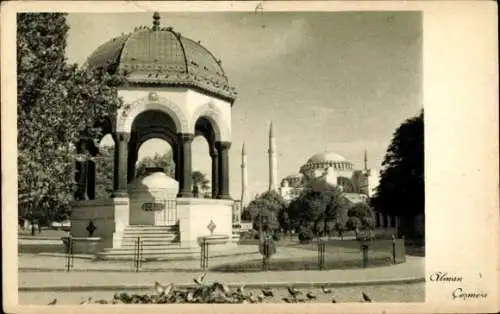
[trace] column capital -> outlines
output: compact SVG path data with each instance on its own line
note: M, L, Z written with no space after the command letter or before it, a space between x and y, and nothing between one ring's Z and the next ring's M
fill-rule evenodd
M215 148L210 148L210 150L209 154L211 158L216 158L218 155L217 149L214 147Z
M112 134L113 140L114 138L115 143L120 142L129 142L130 138L131 138L131 134L127 132L115 132Z
M188 142L192 142L194 138L194 134L190 133L178 133L178 136L179 138L183 143Z
M217 150L228 150L231 146L231 142L223 141L217 141L219 142L215 142L215 146Z

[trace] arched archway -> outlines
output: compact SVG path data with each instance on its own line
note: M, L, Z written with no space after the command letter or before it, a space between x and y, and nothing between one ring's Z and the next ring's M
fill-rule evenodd
M172 178L175 178L175 164L173 158L173 149L170 143L161 138L150 138L139 145L137 154L138 158L135 169L135 178L139 178L147 174L146 169L152 167L157 168L161 168L164 170L165 174Z
M220 126L217 120L212 117L214 116L206 115L200 115L194 122L196 136L203 136L208 144L208 152L211 158L211 194L212 198L226 199L230 199L229 190L228 167L229 169L228 151L230 147L230 142L226 142L220 141Z

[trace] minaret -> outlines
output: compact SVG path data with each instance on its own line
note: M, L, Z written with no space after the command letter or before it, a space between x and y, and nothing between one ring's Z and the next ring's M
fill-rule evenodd
M243 207L246 201L247 195L246 196L247 190L247 183L248 185L247 178L247 156L245 150L245 145L244 143L242 147L241 158L241 206Z
M364 150L364 171L366 172L368 170L367 163L367 152L368 151Z
M270 125L269 136L269 147L268 151L269 157L269 191L273 191L272 190L276 191L277 189L277 164L276 149L276 145L274 136L273 131L273 126L272 121Z

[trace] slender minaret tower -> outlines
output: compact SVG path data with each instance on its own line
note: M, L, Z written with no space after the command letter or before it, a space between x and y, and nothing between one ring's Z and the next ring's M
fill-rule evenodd
M268 151L269 157L269 191L273 191L272 190L276 191L277 189L277 164L276 149L276 145L274 136L273 131L273 126L272 121L270 125L269 136L269 147Z
M245 145L244 143L242 147L241 158L241 206L243 207L246 201L247 197L246 192L247 194L247 183L248 185L247 178L247 156L245 150Z
M367 163L367 152L368 151L364 150L364 171L366 172L368 170Z

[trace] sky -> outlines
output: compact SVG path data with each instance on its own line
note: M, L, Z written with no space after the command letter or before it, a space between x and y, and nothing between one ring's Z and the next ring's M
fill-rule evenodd
M171 26L182 35L200 42L219 59L232 85L236 87L238 95L232 109L232 146L230 152L230 193L235 200L241 196L241 147L245 142L248 174L248 197L266 191L268 187L268 129L272 120L277 147L279 183L281 178L296 173L309 157L319 152L329 151L337 153L354 163L356 168L363 168L363 150L367 151L369 168L379 169L395 130L404 120L418 114L422 107L422 21L420 12L317 12L270 13L243 12L239 13L161 13L161 26ZM96 14L71 13L68 17L69 30L67 50L68 61L83 64L88 56L100 45L123 32L129 32L139 25L152 25L152 13ZM210 176L210 161L207 142L200 136L193 141L193 170L199 170ZM171 149L165 141L152 139L140 147L139 158L156 153L162 153Z

